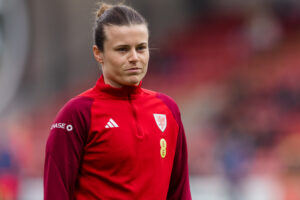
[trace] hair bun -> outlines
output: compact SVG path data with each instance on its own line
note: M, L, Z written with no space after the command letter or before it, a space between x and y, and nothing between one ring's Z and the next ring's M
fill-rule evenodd
M104 12L112 7L113 6L105 3L101 3L100 6L101 7L97 10L96 15L96 17L99 18Z

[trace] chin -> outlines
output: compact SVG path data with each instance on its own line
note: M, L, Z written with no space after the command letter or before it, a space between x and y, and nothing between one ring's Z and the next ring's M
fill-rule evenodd
M127 84L125 85L130 86L136 86L141 82L139 81L130 81L132 82L127 82Z
M141 80L141 78L137 77L133 77L129 78L126 82L126 85L130 86L134 86L139 84Z

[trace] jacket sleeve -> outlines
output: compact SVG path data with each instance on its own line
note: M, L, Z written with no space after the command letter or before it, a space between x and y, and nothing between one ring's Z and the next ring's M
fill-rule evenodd
M51 129L46 146L44 172L44 200L69 200L73 199L73 195L78 174L84 146L90 126L90 109L92 102L91 100L84 97L78 97L69 101L60 111L51 127Z
M187 149L186 138L184 128L182 123L179 109L175 102L169 97L160 93L157 97L164 101L171 111L179 127L175 155L173 165L167 197L167 200L191 200L191 196L189 180L188 165L188 160Z
M185 134L183 126L180 119L179 130L179 132L177 138L176 150L174 159L173 163L173 167L170 182L169 189L167 197L168 200L191 200L190 186L189 183L188 164L187 147Z

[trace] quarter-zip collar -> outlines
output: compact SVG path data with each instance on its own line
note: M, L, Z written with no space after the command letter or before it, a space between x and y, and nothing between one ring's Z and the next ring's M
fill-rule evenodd
M140 82L138 86L124 86L121 88L115 88L104 82L104 79L102 74L101 76L98 80L94 88L95 90L100 92L102 94L107 95L111 97L126 99L130 98L134 99L135 98L142 93L141 82Z

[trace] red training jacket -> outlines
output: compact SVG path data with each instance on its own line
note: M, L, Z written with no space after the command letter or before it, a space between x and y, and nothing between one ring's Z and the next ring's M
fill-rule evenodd
M136 87L113 88L105 83L102 75L95 87L70 100L60 111L53 125L47 142L44 175L44 200L51 200L101 200L119 199L124 200L172 200L191 200L188 172L186 139L178 107L174 101L165 95L144 89L140 85Z

